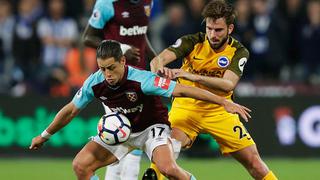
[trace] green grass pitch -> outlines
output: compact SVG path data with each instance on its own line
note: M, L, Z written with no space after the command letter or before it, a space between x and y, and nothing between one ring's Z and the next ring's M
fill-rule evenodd
M14 159L7 158L5 159L0 159L0 180L22 180L20 179L28 180L67 180L76 179L73 173L71 165L72 159L39 159L19 158L21 159L13 158ZM242 166L231 158L201 159L192 159L185 158L177 160L181 166L195 175L198 180L208 180L212 179L223 180L247 180L251 178ZM274 158L272 159L266 159L265 161L278 177L281 180L320 180L320 159L290 159ZM141 165L140 178L142 173L149 165L149 161L144 157ZM97 171L97 173L101 179L103 179L105 170L104 168Z

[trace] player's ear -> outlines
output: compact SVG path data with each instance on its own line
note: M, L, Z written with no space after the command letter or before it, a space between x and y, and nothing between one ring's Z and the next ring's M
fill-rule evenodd
M120 60L121 65L122 64L126 64L126 57L123 55Z
M228 35L229 35L233 32L234 28L234 24L230 24L228 27Z

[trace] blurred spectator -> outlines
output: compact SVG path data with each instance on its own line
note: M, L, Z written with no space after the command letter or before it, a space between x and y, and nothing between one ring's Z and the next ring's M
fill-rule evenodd
M162 14L160 13L163 13L163 0L153 0L153 4L150 19L151 17L151 21L152 20Z
M235 4L235 9L237 13L237 19L235 22L235 26L233 34L233 38L234 37L242 43L245 47L249 47L249 44L251 40L253 33L250 25L251 11L251 7L250 0L238 0Z
M0 80L1 78L0 85L0 92L5 93L7 93L7 89L8 89L10 85L11 75L11 70L13 65L12 52L12 34L15 22L11 9L12 8L9 0L0 0Z
M81 48L73 44L76 39L80 38L78 32L83 30L87 23L96 0L81 0L74 6L75 1L71 0L0 0L0 93L11 93L15 96L21 96L28 92L43 93L49 93L49 85L40 82L51 82L51 92L56 91L55 95L63 95L63 83L68 85L76 86L86 71L86 63L81 61L77 63L72 60L86 56L87 52L81 52ZM268 80L294 82L306 81L314 85L320 83L320 75L318 55L319 47L316 43L319 38L319 12L318 8L319 0L227 0L233 3L238 13L233 36L246 46L250 48L251 56L248 62L244 78L263 81ZM150 24L148 32L151 36L151 42L157 52L174 43L179 36L203 30L204 26L200 25L202 21L200 13L204 5L209 0L177 0L173 2L168 0L155 0L153 9L151 13L152 20ZM49 4L56 4L54 10L45 10L44 5L53 6ZM72 63L76 63L75 68L70 68ZM48 13L49 17L44 17L44 13ZM44 45L41 51L41 41ZM70 58L65 57L67 52ZM67 14L71 18L65 18ZM77 23L73 18L77 17ZM168 10L163 13L163 9ZM81 75L76 76L77 72ZM178 65L169 65L174 67Z
M302 61L305 67L305 78L312 84L320 84L320 61L319 57L320 47L319 43L320 39L320 1L318 0L309 0L307 4L307 22L302 26L301 41L300 45Z
M44 11L43 0L30 0L30 2L29 2L33 8L32 13L33 18L35 19L39 19L44 15Z
M36 32L36 28L38 20L36 16L33 14L36 7L31 3L35 0L20 0L18 4L18 13L16 19L16 24L13 31L13 53L15 60L15 70L13 76L16 82L12 92L16 96L20 96L26 93L28 84L31 89L36 85L32 84L37 81L35 81L39 67L40 47L40 42Z
M82 0L84 8L83 9L82 13L81 13L79 18L78 19L78 23L80 28L80 32L83 32L91 15L93 7L94 7L95 1L96 0Z
M43 48L42 55L42 78L43 82L48 82L48 78L53 81L49 81L49 87L54 85L50 83L54 83L55 86L59 84L61 76L58 72L63 72L63 67L66 53L68 49L72 47L79 35L76 22L73 19L67 18L64 15L65 6L63 0L49 0L48 7L49 16L40 20L38 26L38 33L42 43ZM56 70L60 68L62 70ZM62 78L63 81L66 78Z
M193 30L192 26L189 26L189 23L187 23L185 11L185 7L182 4L176 3L169 5L167 12L168 14L168 22L166 23L161 31L161 38L165 47L167 47L173 44L177 39L186 34L190 34ZM175 61L167 65L168 67L173 68L177 68L181 66L181 60L179 61Z
M203 23L202 25L203 18L201 14L204 7L206 3L206 0L188 0L188 7L187 14L188 24L192 29L189 33L205 32L205 27Z
M74 47L69 50L66 55L65 62L65 68L68 74L68 84L71 86L72 90L76 91L81 88L85 79L93 72L97 70L98 68L96 64L96 49L91 48L87 47L83 47L82 43L79 43L78 47Z
M251 75L251 78L263 80L276 80L280 78L280 72L286 60L286 58L284 42L286 42L286 27L281 16L278 15L269 7L268 0L252 0L253 19L251 20L253 31L253 37L250 43L250 47L251 57L247 67L248 76Z
M174 3L176 4L171 4L168 8L167 12L168 14L168 21L163 28L161 34L162 39L166 47L173 44L178 38L182 36L191 32L193 28L189 26L189 23L187 23L185 9L183 5L182 4Z
M300 57L300 49L299 47L301 42L300 41L299 37L300 37L302 22L304 17L303 4L302 0L286 0L284 1L279 1L279 3L278 12L284 17L286 25L288 30L286 33L288 37L285 45L286 47L285 51L287 57L287 61L285 65L285 69L287 69L288 73L288 77L285 79L290 80L301 80L302 75L301 74L301 70L299 70L298 65L301 58Z

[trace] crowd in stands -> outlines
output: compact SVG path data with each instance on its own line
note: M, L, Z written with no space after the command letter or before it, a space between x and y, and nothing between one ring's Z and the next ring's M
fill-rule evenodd
M83 80L92 72L96 71L95 50L84 46L81 40L81 35L91 13L95 0L0 0L0 94L19 96L34 94L50 95L56 97L65 97L69 96L82 85ZM316 86L320 86L320 59L318 53L320 53L320 0L232 0L238 13L235 25L235 31L232 35L248 48L250 52L250 58L244 72L244 80L249 82L264 81L283 83L301 83ZM201 11L207 0L155 0L148 32L151 43L157 52L174 43L176 39L186 34L194 33L205 30L201 16ZM182 62L168 65L172 67L179 67Z

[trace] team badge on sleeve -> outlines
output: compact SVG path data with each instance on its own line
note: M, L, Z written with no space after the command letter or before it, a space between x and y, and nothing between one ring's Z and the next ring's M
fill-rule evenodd
M177 48L178 47L182 44L182 40L180 39L176 40L176 41L172 46L173 48Z
M126 92L126 95L128 99L132 102L133 102L137 101L138 97L136 92Z
M170 80L168 79L157 76L154 81L154 86L159 87L163 89L168 89L170 84Z
M244 67L247 61L247 58L244 57L240 59L238 64L239 68L241 71L242 73L244 68Z
M228 66L230 62L228 58L224 56L222 56L218 58L218 63L219 67L224 68Z
M147 17L150 17L151 13L151 9L150 5L145 5L144 7L145 13Z
M76 97L79 98L82 96L82 88L80 88L76 94Z
M94 20L96 20L100 19L101 15L100 11L97 9L96 8L93 12L92 16Z

